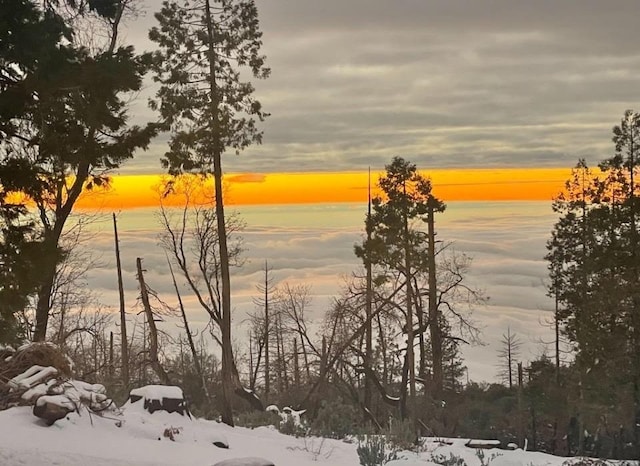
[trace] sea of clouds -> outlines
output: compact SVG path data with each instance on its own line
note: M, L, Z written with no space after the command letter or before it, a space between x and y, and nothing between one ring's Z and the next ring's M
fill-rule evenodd
M482 330L483 345L464 346L463 353L472 381L495 381L498 373L498 351L508 328L522 340L521 358L525 362L545 353L553 357L554 332L551 323L554 302L546 295L547 266L544 260L545 248L555 217L548 202L451 202L444 213L436 217L438 240L452 243L456 250L472 256L473 260L467 279L470 285L483 291L489 298L487 305L474 306L472 319ZM269 262L276 283L307 284L311 286L312 300L308 316L318 323L349 275L362 267L353 251L354 245L363 240L363 221L367 206L358 204L319 204L315 205L250 206L235 208L247 224L243 232L244 265L233 270L232 288L236 345L241 348L247 342L246 317L257 308L253 300L260 294L255 287L262 282L265 259ZM157 209L131 209L117 213L127 310L132 319L141 309L137 302L136 257L143 258L146 281L170 305L177 306L166 256L157 239L160 231ZM115 268L113 228L109 214L91 224L92 238L87 244L101 263L87 275L87 285L113 313L118 309L117 279ZM178 279L190 322L199 331L207 325L208 317L184 286L184 280ZM178 334L177 319L166 316L160 327L170 333Z

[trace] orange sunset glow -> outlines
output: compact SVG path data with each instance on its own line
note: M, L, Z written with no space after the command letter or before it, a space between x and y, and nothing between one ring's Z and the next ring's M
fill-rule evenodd
M366 202L367 196L368 172L324 172L315 173L227 174L224 179L227 189L225 201L231 205L299 204L319 203ZM446 201L551 200L562 188L564 182L570 174L570 169L551 168L493 169L440 169L422 173L432 179L435 195ZM158 206L160 197L162 176L158 175L113 176L109 190L94 191L84 194L78 202L78 207L88 209L116 209ZM376 195L376 184L381 173L371 173L372 191ZM172 201L168 199L165 204L177 204L179 200Z

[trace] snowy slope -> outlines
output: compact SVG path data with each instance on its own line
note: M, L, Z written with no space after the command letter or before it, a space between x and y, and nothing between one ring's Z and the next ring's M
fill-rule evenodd
M156 412L152 415L133 405L127 405L121 414L110 414L108 419L84 412L72 414L49 427L32 415L30 407L18 407L0 412L0 464L4 466L43 465L84 466L210 465L229 458L260 457L270 460L277 466L315 466L320 465L355 466L360 465L355 444L331 439L307 438L296 438L284 435L271 428L264 427L255 429L231 428L223 424L202 420L191 420L176 413ZM430 439L425 451L418 454L406 452L400 454L401 459L390 462L388 466L433 466L431 460L437 455L447 458L452 454L463 458L469 466L478 466L482 464L475 451L464 446L465 440L455 440L452 445L440 445ZM517 451L486 450L484 463L493 466L560 466L566 459L540 453ZM163 436L166 428L179 429L174 441ZM229 449L218 448L211 443L222 438L228 441Z

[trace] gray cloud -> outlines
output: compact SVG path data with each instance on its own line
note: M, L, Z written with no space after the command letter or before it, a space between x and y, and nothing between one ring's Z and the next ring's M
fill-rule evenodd
M611 153L610 130L626 108L637 106L636 87L640 66L635 34L640 5L636 0L539 1L483 0L407 0L391 3L385 0L313 1L271 0L259 3L264 49L273 72L269 80L256 82L257 96L272 115L264 124L264 145L250 148L239 157L227 157L225 164L227 171L351 170L384 165L394 155L401 155L426 167L473 166L571 166L579 156L595 161ZM153 46L144 36L154 21L151 12L159 8L159 0L147 0L147 15L131 25L127 36L145 50ZM158 139L147 156L135 159L123 170L131 172L157 171L167 135ZM151 115L141 100L135 112L147 118Z

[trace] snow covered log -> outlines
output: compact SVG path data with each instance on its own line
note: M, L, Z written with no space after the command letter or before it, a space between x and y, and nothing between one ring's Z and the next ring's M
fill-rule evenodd
M502 443L498 440L487 440L475 439L471 439L464 445L467 447L477 449L487 449L500 448Z
M58 370L56 368L49 366L45 367L38 365L32 366L24 372L14 377L7 382L11 390L30 389L50 379L54 376L58 374Z

